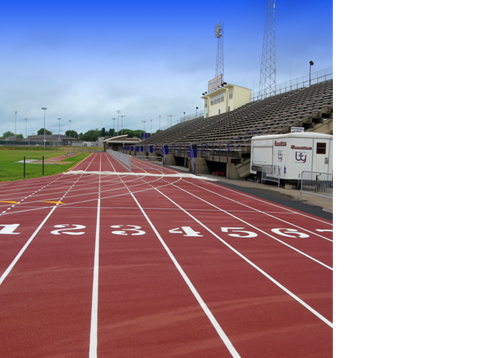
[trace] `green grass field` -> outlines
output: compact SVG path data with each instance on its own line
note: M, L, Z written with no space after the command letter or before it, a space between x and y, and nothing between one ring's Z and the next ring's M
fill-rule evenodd
M43 155L45 160L47 159L66 155L69 151L38 150L15 149L17 150L0 148L0 181L8 181L24 179L24 166L23 161L25 156L26 160L31 159L42 160ZM82 160L90 155L90 153L83 152L65 158L57 164L44 164L44 176L57 174L68 170ZM31 178L35 178L43 176L43 168L42 164L25 163L25 179ZM17 162L22 161L22 163Z

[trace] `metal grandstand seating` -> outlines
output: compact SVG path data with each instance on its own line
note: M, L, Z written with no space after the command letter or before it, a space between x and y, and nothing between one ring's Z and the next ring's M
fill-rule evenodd
M307 129L313 129L314 125L322 123L326 119L331 117L333 105L333 79L318 83L317 84L283 93L244 105L233 111L206 118L197 118L177 124L143 141L138 145L146 147L151 145L156 148L156 152L161 155L162 147L168 145L168 153L188 159L187 148L193 143L197 148L197 156L205 158L209 161L215 161L223 163L243 163L249 156L251 137L255 135L289 133L292 126L303 126Z

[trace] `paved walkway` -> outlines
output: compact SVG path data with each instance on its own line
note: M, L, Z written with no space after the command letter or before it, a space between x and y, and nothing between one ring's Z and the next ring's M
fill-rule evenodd
M222 176L210 175L204 175L200 174L200 175L215 179L223 183L237 186L275 193L286 196L293 200L300 201L307 204L321 207L323 211L333 214L333 200L315 195L307 194L302 194L302 201L300 198L300 190L296 189L286 189L282 187L278 188L276 185L262 184L252 181L228 179ZM180 171L188 172L188 168L177 166L170 166L173 168Z

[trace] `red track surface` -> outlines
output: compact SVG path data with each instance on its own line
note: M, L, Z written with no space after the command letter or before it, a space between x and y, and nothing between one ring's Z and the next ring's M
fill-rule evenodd
M93 174L68 174L0 184L0 345L0 357L332 357L332 223L201 179L180 177L129 175L123 166L106 154L94 154L72 170L126 173L121 175ZM160 173L162 167L135 169L133 160L133 171ZM177 174L165 167L164 174Z

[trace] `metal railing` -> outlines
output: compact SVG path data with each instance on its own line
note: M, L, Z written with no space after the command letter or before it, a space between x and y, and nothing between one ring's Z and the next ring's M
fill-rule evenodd
M280 179L282 176L282 168L276 165L262 165L261 170L261 181L262 183L266 181L275 182L276 182L278 187L280 186Z
M308 87L311 85L329 80L333 78L333 66L311 73L311 77L309 79L309 75L305 75L280 84L276 86L275 90L269 91L271 90L254 91L251 96L251 102L264 99L268 97L287 92L293 90Z
M301 181L300 198L302 201L302 194L308 194L320 196L331 199L333 199L333 174L331 173L308 171L302 171L301 176Z
M129 172L131 172L131 156L126 154L109 149L106 152L120 162L122 164L128 168Z

